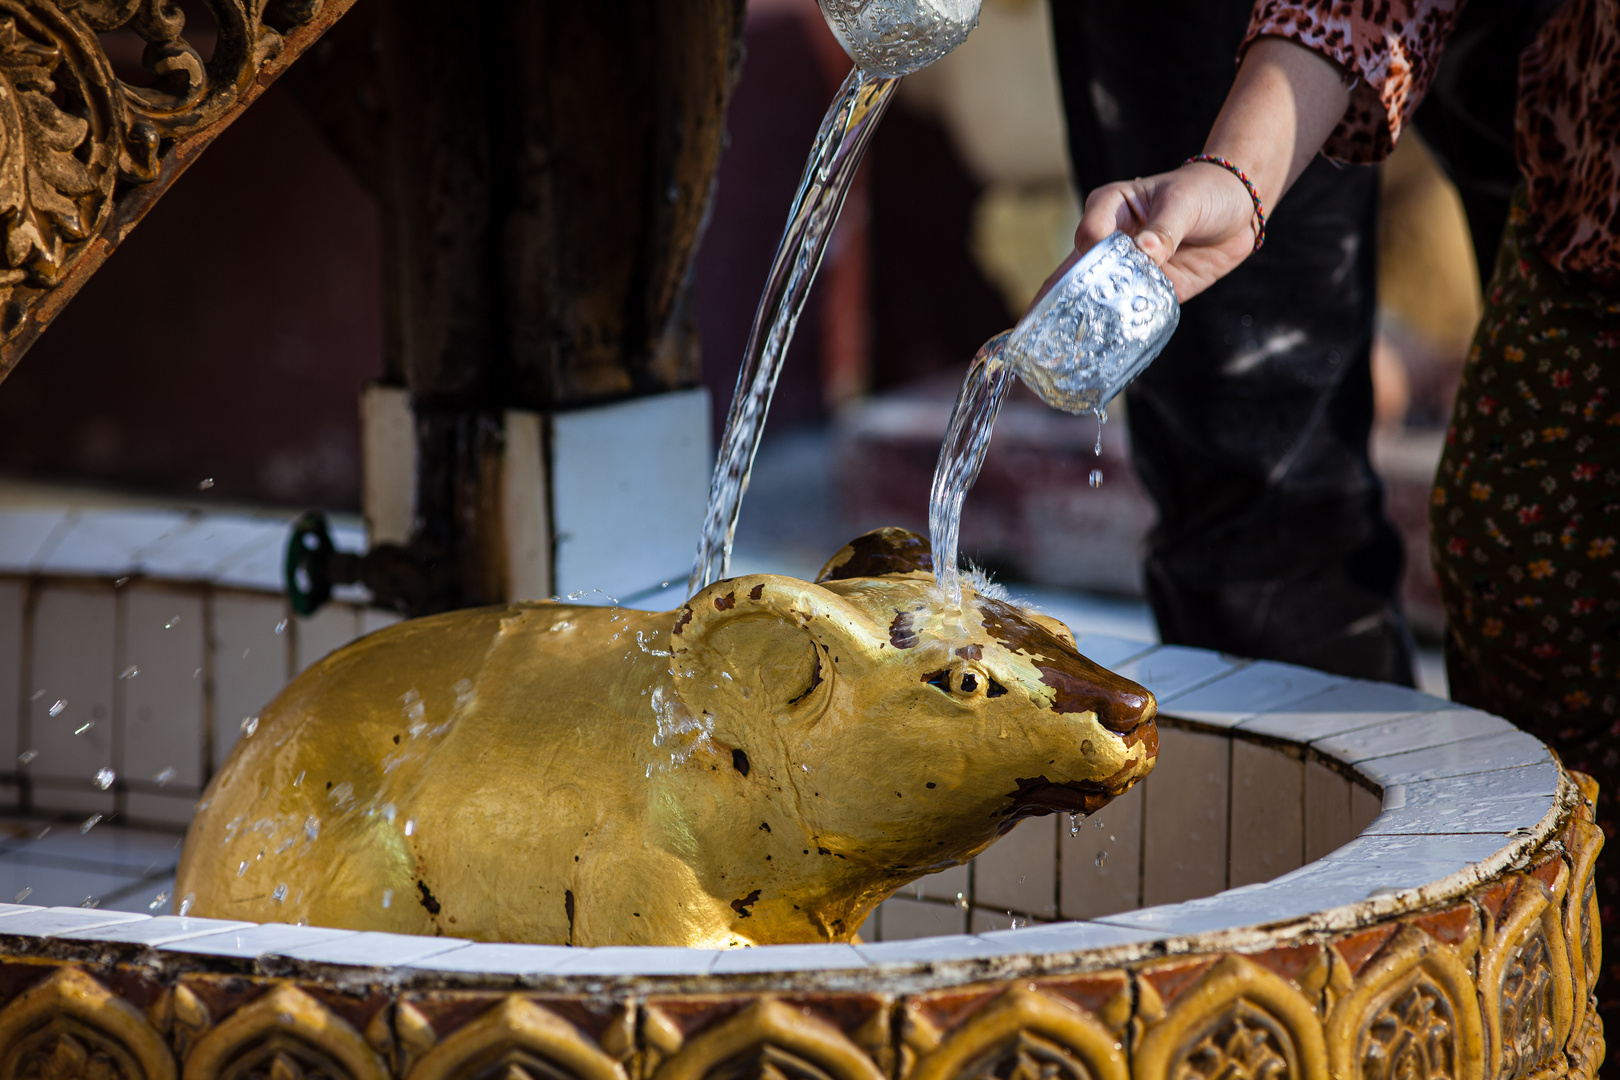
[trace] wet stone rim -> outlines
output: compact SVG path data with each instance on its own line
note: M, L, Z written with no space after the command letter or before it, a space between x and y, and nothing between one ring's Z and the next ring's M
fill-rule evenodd
M1385 735L1418 730L1453 703L1382 684L1342 680L1287 665L1235 661L1207 651L1082 637L1081 649L1159 691L1164 724L1301 747L1376 791L1383 776L1383 820L1404 806L1411 785L1452 782L1459 788L1485 772L1547 780L1541 790L1513 799L1519 824L1500 834L1426 828L1421 816L1397 833L1379 832L1377 821L1349 845L1274 881L1227 890L1209 897L1082 922L1047 923L1014 930L860 945L782 945L740 950L479 944L454 939L58 908L0 905L0 958L36 957L101 965L137 959L171 974L226 972L314 978L329 982L420 988L524 987L573 993L708 992L917 992L991 980L1096 972L1178 955L1256 952L1371 927L1402 916L1455 904L1513 871L1524 870L1569 827L1581 804L1580 788L1544 746L1496 718L1475 714L1500 729L1351 763L1334 742L1364 729ZM1298 678L1300 693L1246 715L1242 707L1200 711L1197 703L1262 672L1275 678ZM1392 842L1425 838L1478 850L1485 841L1494 849L1430 880L1402 882L1399 874L1434 862L1434 856L1402 860ZM1399 771L1422 753L1495 742L1502 753L1426 774ZM1422 814L1436 819L1476 798L1458 791L1453 804L1433 799ZM1367 890L1393 862L1397 885ZM1213 666L1217 673L1188 681L1182 672ZM1334 711L1309 711L1315 698L1331 699ZM1341 716L1324 732L1320 717Z

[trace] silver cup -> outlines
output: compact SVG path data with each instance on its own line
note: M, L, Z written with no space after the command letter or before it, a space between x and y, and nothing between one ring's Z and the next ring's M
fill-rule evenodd
M1007 342L1002 356L1033 391L1052 407L1077 414L1100 410L1158 356L1180 321L1174 286L1126 234L1117 231L1089 250L1017 324Z
M869 75L896 78L930 65L958 47L977 24L982 0L818 0L822 13L838 41L857 66Z

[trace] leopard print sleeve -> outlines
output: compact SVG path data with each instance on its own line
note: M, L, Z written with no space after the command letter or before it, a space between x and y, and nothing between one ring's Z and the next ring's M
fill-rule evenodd
M1260 36L1284 36L1325 56L1355 79L1347 111L1323 147L1324 155L1346 163L1374 163L1387 157L1432 79L1463 0L1257 0L1242 49Z

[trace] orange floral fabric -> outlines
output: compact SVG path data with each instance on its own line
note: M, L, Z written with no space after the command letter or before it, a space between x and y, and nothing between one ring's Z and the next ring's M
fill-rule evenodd
M1528 223L1543 257L1559 272L1595 274L1607 280L1620 274L1620 91L1620 0L1569 0L1553 14L1521 59L1516 139L1518 164L1529 184ZM1243 45L1261 36L1283 36L1323 54L1355 78L1348 109L1323 149L1327 157L1350 163L1374 163L1387 156L1429 87L1462 0L1258 0Z

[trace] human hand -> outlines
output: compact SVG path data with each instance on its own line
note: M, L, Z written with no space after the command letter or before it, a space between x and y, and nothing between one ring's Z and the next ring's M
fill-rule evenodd
M1115 231L1125 232L1160 267L1175 286L1179 300L1185 302L1234 269L1254 251L1256 216L1253 202L1243 183L1225 169L1206 163L1193 163L1169 173L1099 187L1089 195L1075 239L1076 253L1086 251Z

